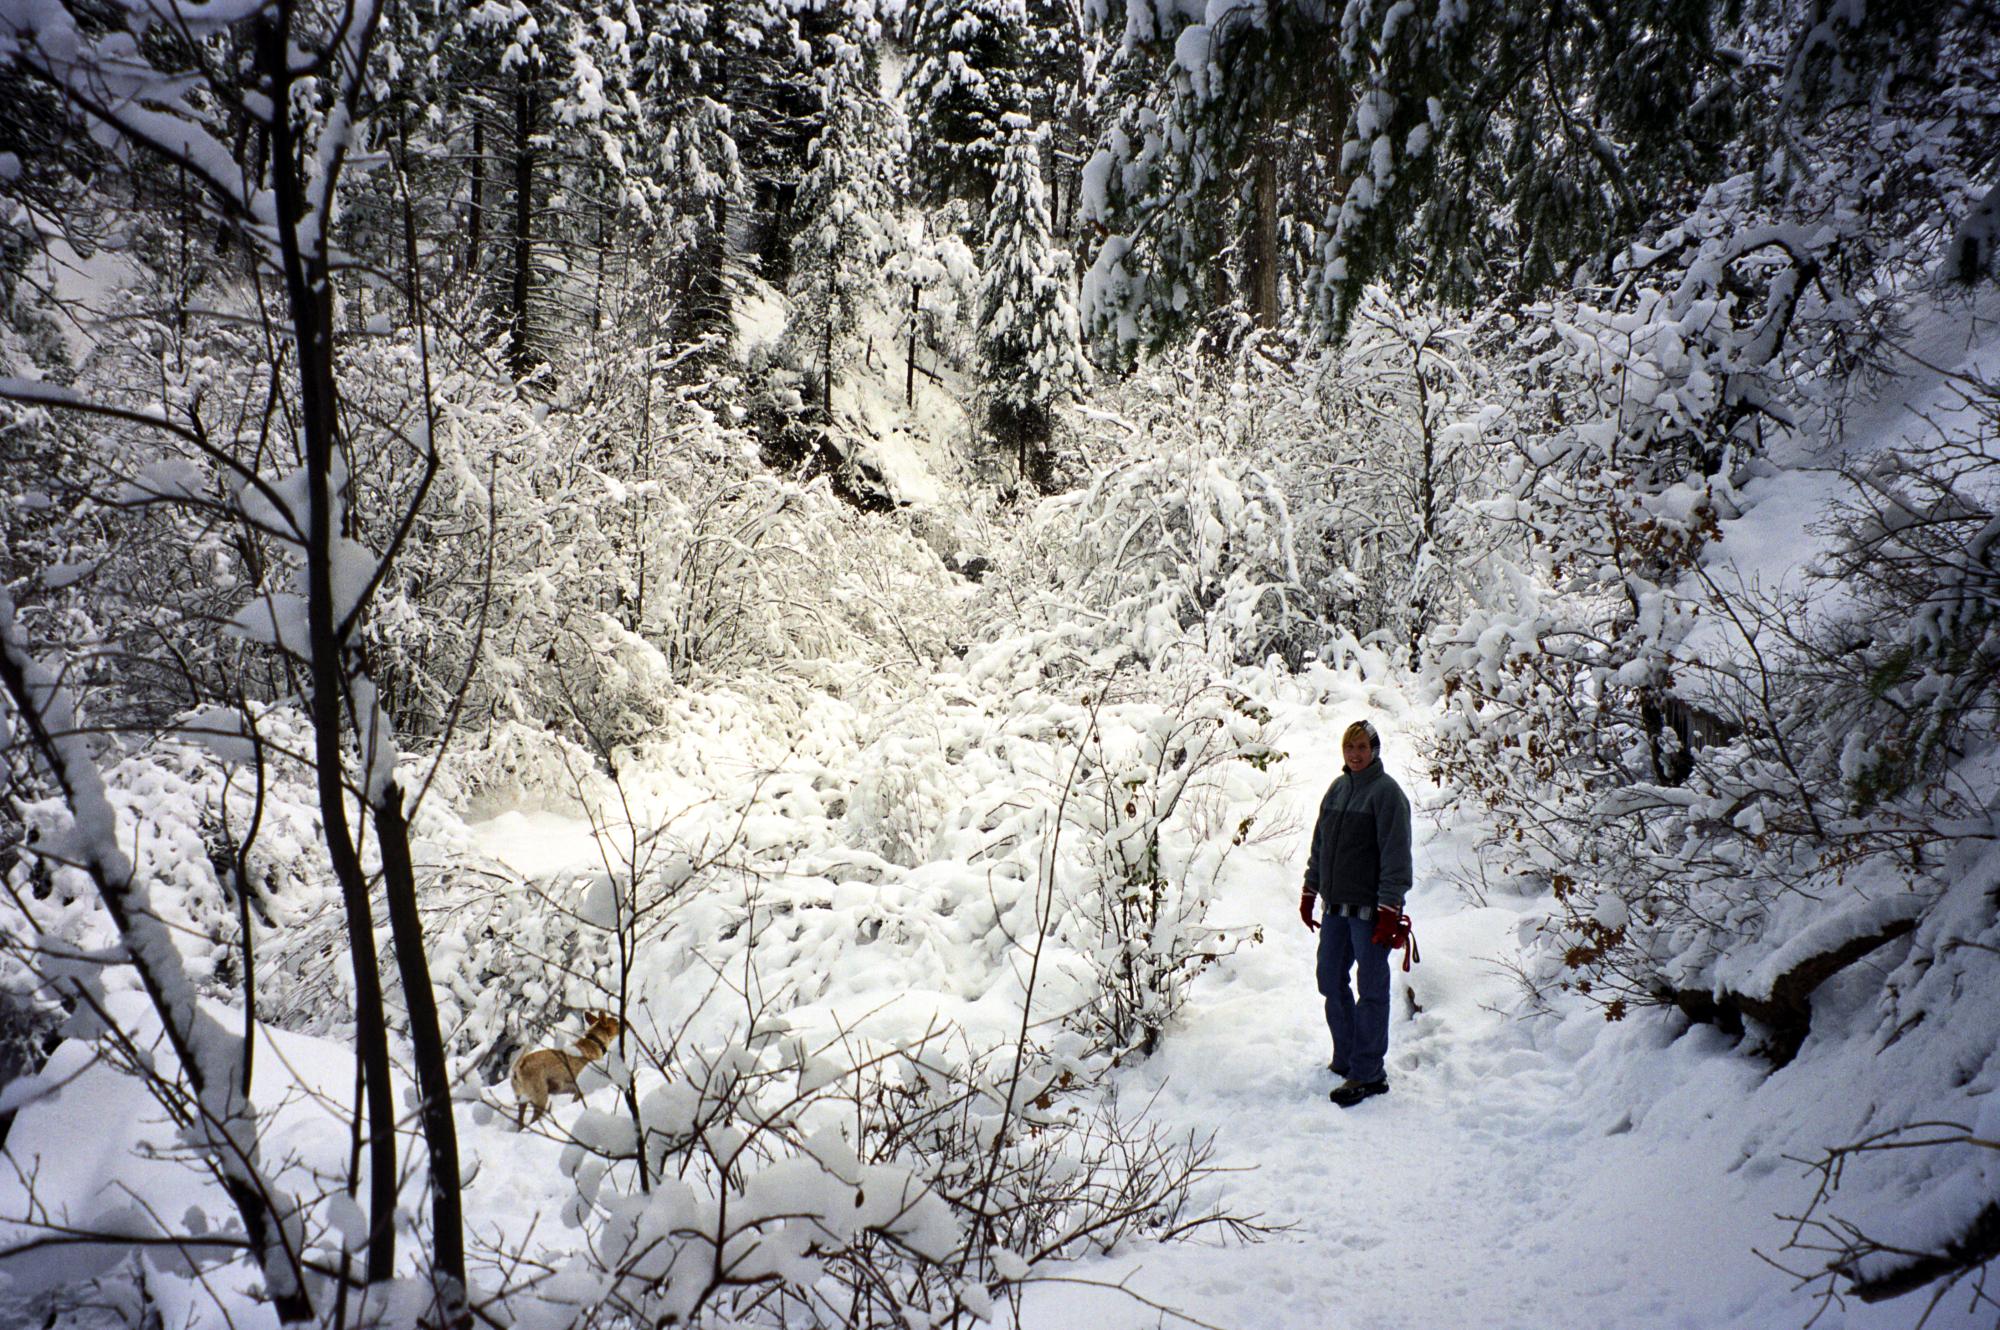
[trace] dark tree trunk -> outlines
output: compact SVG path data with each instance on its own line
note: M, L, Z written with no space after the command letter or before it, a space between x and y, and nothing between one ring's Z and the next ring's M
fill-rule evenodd
M1253 163L1253 218L1248 255L1247 292L1252 318L1259 328L1274 329L1278 322L1278 256L1277 251L1278 211L1277 150L1268 128L1259 136Z
M348 824L341 738L343 684L332 581L332 465L337 453L337 392L334 379L331 293L324 249L308 252L299 243L304 217L304 183L288 114L272 116L271 157L284 279L299 361L300 422L305 444L309 500L307 552L311 701L317 786L325 839L346 912L354 982L356 1051L365 1085L370 1197L366 1274L371 1284L395 1276L396 1112L390 1079L385 1015L367 877ZM259 60L273 87L273 106L288 107L293 77L287 31L268 23L261 32Z
M406 311L412 326L419 322L420 288L418 261L419 253L412 184L409 175L410 157L408 152L407 110L399 110L396 123L398 148L397 155L404 247Z
M476 282L481 256L481 246L484 216L485 173L486 165L484 116L475 104L473 111L473 133L465 263L465 273Z
M919 327L921 285L913 280L909 318L910 323L906 361L906 407L913 406L917 347Z
M834 339L834 322L833 311L829 310L822 337L822 407L830 421L833 408L831 404L834 371L832 356Z
M536 360L530 345L529 315L533 254L532 218L535 159L533 140L536 110L534 91L526 73L518 76L515 103L514 198L512 237L513 265L509 309L510 346L509 351L510 368L519 377L525 377L535 368Z
M416 886L401 787L392 779L372 796L382 860L384 890L407 1012L421 1104L420 1119L429 1157L435 1269L447 1326L468 1324L460 1169L453 1114L450 1080L416 899Z

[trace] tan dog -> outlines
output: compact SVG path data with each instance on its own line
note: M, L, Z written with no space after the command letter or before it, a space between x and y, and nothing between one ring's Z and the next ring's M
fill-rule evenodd
M584 1013L588 1024L585 1034L574 1044L574 1053L552 1049L537 1049L522 1054L512 1068L511 1083L518 1100L517 1127L523 1127L545 1115L551 1095L565 1093L581 1098L576 1078L586 1066L602 1057L622 1029L619 1020L610 1013L592 1010Z

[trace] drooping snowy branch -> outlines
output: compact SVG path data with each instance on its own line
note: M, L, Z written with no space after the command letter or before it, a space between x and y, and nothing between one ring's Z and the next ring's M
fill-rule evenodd
M59 850L82 867L96 887L194 1093L199 1143L236 1207L275 1308L285 1323L309 1322L314 1317L302 1266L303 1233L299 1203L273 1186L262 1165L258 1114L241 1079L245 1042L201 1008L169 928L153 908L149 883L138 877L119 843L116 817L86 742L77 729L69 691L32 655L7 591L0 587L0 687L4 687L11 725L43 756L71 812L71 841Z

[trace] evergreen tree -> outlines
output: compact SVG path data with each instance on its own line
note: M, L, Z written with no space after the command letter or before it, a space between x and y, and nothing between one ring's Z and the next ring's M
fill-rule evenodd
M917 128L914 158L919 182L932 200L957 197L983 202L994 188L1007 142L1006 116L1028 112L1030 95L1024 80L1030 45L1028 9L1023 0L920 0L913 12L911 28L912 59L904 91L909 121Z
M1572 280L1586 263L1602 270L1660 206L1688 205L1733 166L1725 151L1749 104L1768 89L1772 65L1749 59L1722 31L1739 7L1717 0L1612 0L1596 5L1465 6L1452 0L1349 0L1332 8L1294 3L1230 9L1213 22L1168 28L1152 15L1128 25L1125 70L1129 90L1094 166L1093 215L1114 234L1092 287L1098 323L1155 340L1232 301L1210 258L1233 258L1244 307L1262 322L1275 322L1281 278L1296 280L1295 301L1312 294L1322 328L1342 329L1368 281L1392 275L1461 303L1483 294L1534 293Z
M862 48L836 33L827 42L828 60L819 77L823 127L809 150L807 171L799 186L800 235L795 248L793 337L808 346L820 365L822 407L830 412L841 340L852 330L866 301L879 289L896 234L895 211L908 135L879 91L876 64Z
M1006 125L1008 136L986 222L981 259L978 347L992 385L988 422L999 442L1014 447L1024 477L1029 475L1052 431L1052 402L1088 379L1067 257L1054 242L1041 164L1041 137L1023 116L1012 116Z
M1099 98L1106 112L1097 151L1082 173L1081 219L1109 235L1099 250L1084 292L1093 333L1114 346L1159 345L1199 330L1212 350L1241 336L1241 316L1263 329L1277 329L1310 285L1317 223L1339 191L1337 152L1345 110L1321 15L1281 6L1231 11L1211 26L1149 14L1130 21Z
M723 26L732 34L727 57L717 72L717 97L729 108L754 225L741 229L742 245L756 256L763 278L783 289L790 281L792 244L798 225L797 197L809 150L823 120L814 53L842 31L864 45L880 41L880 25L865 0L857 4L799 8L783 0L751 0L731 7Z
M719 97L721 75L739 46L757 44L772 16L763 6L709 5L676 0L650 0L637 8L637 22L625 39L629 109L621 121L617 155L642 246L648 279L669 309L668 331L675 342L689 342L714 325L726 311L724 271L731 210L746 192L734 113Z

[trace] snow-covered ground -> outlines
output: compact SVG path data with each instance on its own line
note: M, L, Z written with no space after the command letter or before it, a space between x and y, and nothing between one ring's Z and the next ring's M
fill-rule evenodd
M1345 1112L1328 1102L1327 1041L1312 980L1312 939L1293 915L1304 834L1272 846L1216 905L1221 921L1263 923L1265 939L1210 968L1157 1056L1117 1073L1119 1094L1173 1133L1215 1134L1224 1208L1277 1229L1258 1243L1142 1245L1063 1271L1029 1293L1024 1325L1152 1327L1165 1305L1207 1324L1253 1330L1461 1326L1758 1330L1804 1324L1818 1307L1754 1253L1777 1251L1811 1184L1773 1153L1800 1093L1708 1029L1685 1031L1659 1015L1608 1028L1593 1011L1559 1022L1518 1017L1506 963L1535 903L1506 897L1474 907L1448 879L1465 868L1466 830L1418 816L1418 887L1410 899L1424 958L1407 976L1398 970L1388 1095ZM99 1068L22 1111L9 1150L51 1192L179 1217L191 1179L160 1163L133 1174L120 1160L150 1113L138 1088ZM522 1231L557 1214L570 1191L554 1139L516 1132L502 1114L469 1102L459 1110L467 1157L478 1160L467 1203L477 1226ZM1414 772L1411 745L1427 714L1392 691L1358 685L1281 711L1291 756L1281 765L1294 822L1302 825L1334 768L1333 739L1346 719L1366 712L1385 724L1385 759L1421 804L1429 786ZM262 1055L290 1067L265 1093L291 1101L275 1143L297 1169L337 1177L346 1054L323 1041L268 1034ZM537 809L502 814L473 829L492 851L525 871L590 870L597 852L588 821ZM1916 1320L1909 1303L1828 1311L1821 1327L1906 1327ZM1928 1323L1943 1330L1989 1324L1948 1302ZM201 1312L201 1298L167 1274L168 1306ZM78 1113L107 1116L118 1127L78 1140ZM95 1263L70 1261L53 1272L73 1276ZM50 1075L78 1073L60 1054ZM1144 1302L1105 1288L1123 1282Z
M1763 1067L1708 1029L1686 1031L1657 1014L1609 1030L1594 1010L1563 1021L1521 1019L1506 961L1536 915L1532 902L1505 900L1475 908L1444 877L1465 852L1463 831L1418 821L1418 882L1409 902L1424 959L1407 975L1396 971L1389 1095L1344 1112L1328 1102L1327 1040L1313 986L1313 940L1290 914L1303 849L1253 902L1270 924L1267 944L1226 960L1199 981L1185 1020L1156 1059L1127 1075L1126 1093L1153 1096L1155 1118L1181 1131L1216 1135L1231 1208L1288 1228L1256 1244L1137 1252L1079 1274L1132 1287L1209 1325L1287 1330L1442 1326L1750 1330L1803 1325L1819 1307L1755 1254L1778 1252L1791 1230L1776 1214L1801 1208L1812 1189L1799 1169L1753 1151L1774 1134L1785 1099L1757 1100ZM1110 1293L1051 1287L1030 1300L1027 1323L1151 1327L1151 1309ZM1917 1315L1907 1304L1829 1311L1819 1326L1908 1327ZM1293 794L1308 812L1318 795L1311 760L1295 757ZM1990 1326L1990 1319L1954 1319L1948 1306L1932 1316L1931 1326ZM1387 761L1408 760L1403 734L1389 733Z
M1456 883L1471 874L1468 828L1439 822L1414 752L1429 712L1391 688L1357 681L1279 705L1288 821L1304 828L1336 767L1335 740L1346 721L1366 713L1384 726L1386 762L1418 802L1418 883L1410 902L1424 959L1407 974L1396 971L1389 1095L1345 1112L1329 1103L1328 1043L1313 982L1313 940L1294 916L1305 834L1265 848L1258 870L1238 873L1212 916L1222 923L1263 924L1265 940L1221 961L1197 981L1191 1001L1157 1056L1118 1073L1118 1093L1172 1133L1215 1136L1224 1208L1276 1229L1258 1243L1173 1244L1129 1250L1061 1272L1029 1294L1024 1325L1153 1327L1164 1305L1210 1325L1261 1330L1461 1326L1745 1330L1804 1325L1821 1307L1756 1253L1778 1254L1814 1184L1778 1151L1795 1134L1800 1155L1811 1147L1810 1123L1790 1120L1821 1088L1767 1068L1712 1030L1652 1012L1609 1027L1594 1008L1562 1019L1522 1017L1508 961L1546 903L1496 893L1475 906ZM596 863L587 821L540 811L504 814L474 829L493 853L529 873ZM1870 1330L1913 1325L1923 1298L1871 1308L1852 1303L1823 1312L1818 1326ZM1949 1301L1927 1323L1940 1330L1992 1324ZM556 1203L552 1164L546 1187L507 1184L513 1203ZM471 1126L476 1141L488 1139L497 1122Z

